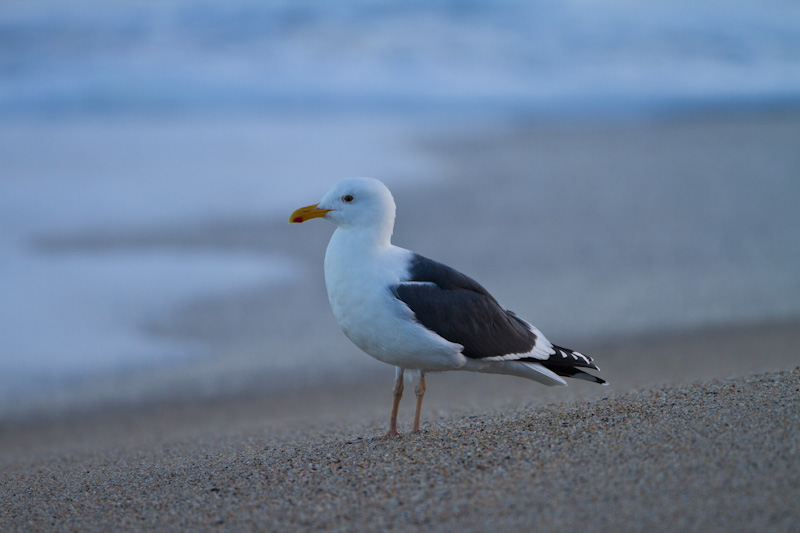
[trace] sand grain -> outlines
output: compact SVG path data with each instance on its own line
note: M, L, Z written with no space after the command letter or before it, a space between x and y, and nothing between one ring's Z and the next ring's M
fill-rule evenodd
M1 529L5 531L69 530L269 530L314 529L347 530L515 530L562 531L572 530L797 531L800 520L800 368L790 371L628 393L592 401L550 405L438 420L421 433L390 440L368 438L383 429L377 426L356 427L328 435L310 434L291 442L272 442L267 435L255 433L232 439L211 434L191 441L164 443L158 447L51 456L30 462L6 463L3 468Z

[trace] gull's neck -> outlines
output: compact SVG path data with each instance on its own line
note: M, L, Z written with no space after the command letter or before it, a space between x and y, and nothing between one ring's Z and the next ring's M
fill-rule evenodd
M348 228L338 227L333 234L329 247L333 246L345 248L352 253L371 255L375 253L379 253L391 246L392 225L384 226L377 226L353 228L353 227Z

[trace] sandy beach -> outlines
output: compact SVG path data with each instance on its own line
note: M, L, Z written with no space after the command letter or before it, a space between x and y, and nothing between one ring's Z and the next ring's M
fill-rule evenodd
M5 531L81 530L370 530L524 530L642 531L795 531L799 523L797 461L800 454L800 368L790 371L634 392L588 401L523 407L481 414L453 416L427 423L423 432L389 440L369 438L381 430L380 425L358 426L321 433L311 432L276 441L269 431L203 432L195 436L146 446L117 446L88 452L52 453L3 465L3 502L0 523Z
M586 205L604 191L605 178L623 173L647 173L683 184L708 173L761 172L788 180L800 169L796 153L800 124L797 113L720 116L590 128L525 126L426 145L442 162L443 181L422 190L397 189L398 221L395 242L449 263L477 278L508 307L531 319L553 340L594 356L610 387L576 383L552 390L518 378L451 373L429 375L422 432L392 440L374 439L386 428L393 370L359 353L338 331L327 304L320 266L331 228L324 224L288 228L283 215L198 227L159 228L130 235L90 235L41 245L55 247L99 247L143 242L188 245L203 242L289 253L310 266L306 282L196 304L159 328L160 335L204 340L213 350L202 360L94 379L7 410L0 423L0 531L242 530L623 531L798 531L800 524L800 319L790 310L759 316L759 300L740 306L741 291L709 303L702 292L681 287L680 268L667 277L658 268L659 261L693 261L707 243L701 238L681 249L648 248L651 273L619 293L617 279L630 274L613 269L573 286L531 285L530 271L542 257L535 246L525 246L532 226L544 233L557 211L545 207L531 226L525 212L536 192L536 180L572 173L594 176L597 190L577 202ZM730 265L768 283L769 259L755 249L751 263ZM612 202L613 190L596 211L557 219L582 231ZM598 234L598 242L635 257L658 233L639 226L643 246L633 249ZM659 331L657 307L685 310L686 320ZM571 250L567 241L552 253L566 264L575 257L605 257L591 249ZM741 227L719 244L735 250L759 239ZM675 284L674 299L656 302L648 299L647 284ZM711 286L726 274L690 269L697 287ZM414 395L401 403L401 432L408 429ZM769 290L797 296L797 279ZM310 362L302 375L279 356ZM608 326L603 314L631 316L628 322ZM331 373L326 358L348 372ZM723 187L709 197L724 199Z

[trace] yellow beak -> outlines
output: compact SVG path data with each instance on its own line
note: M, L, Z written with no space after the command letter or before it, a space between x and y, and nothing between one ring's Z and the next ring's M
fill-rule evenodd
M289 223L301 223L310 219L323 217L332 210L317 208L318 204L308 206L299 208L292 213L289 218Z

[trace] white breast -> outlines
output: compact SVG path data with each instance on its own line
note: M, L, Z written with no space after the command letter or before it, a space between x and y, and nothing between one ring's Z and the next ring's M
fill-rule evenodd
M459 368L466 363L466 359L461 353L462 346L445 340L416 322L410 309L393 295L390 288L406 277L409 251L394 246L368 247L350 231L337 229L330 242L325 257L325 278L330 303L334 314L345 335L364 352L383 362L409 369L438 370L450 370Z

